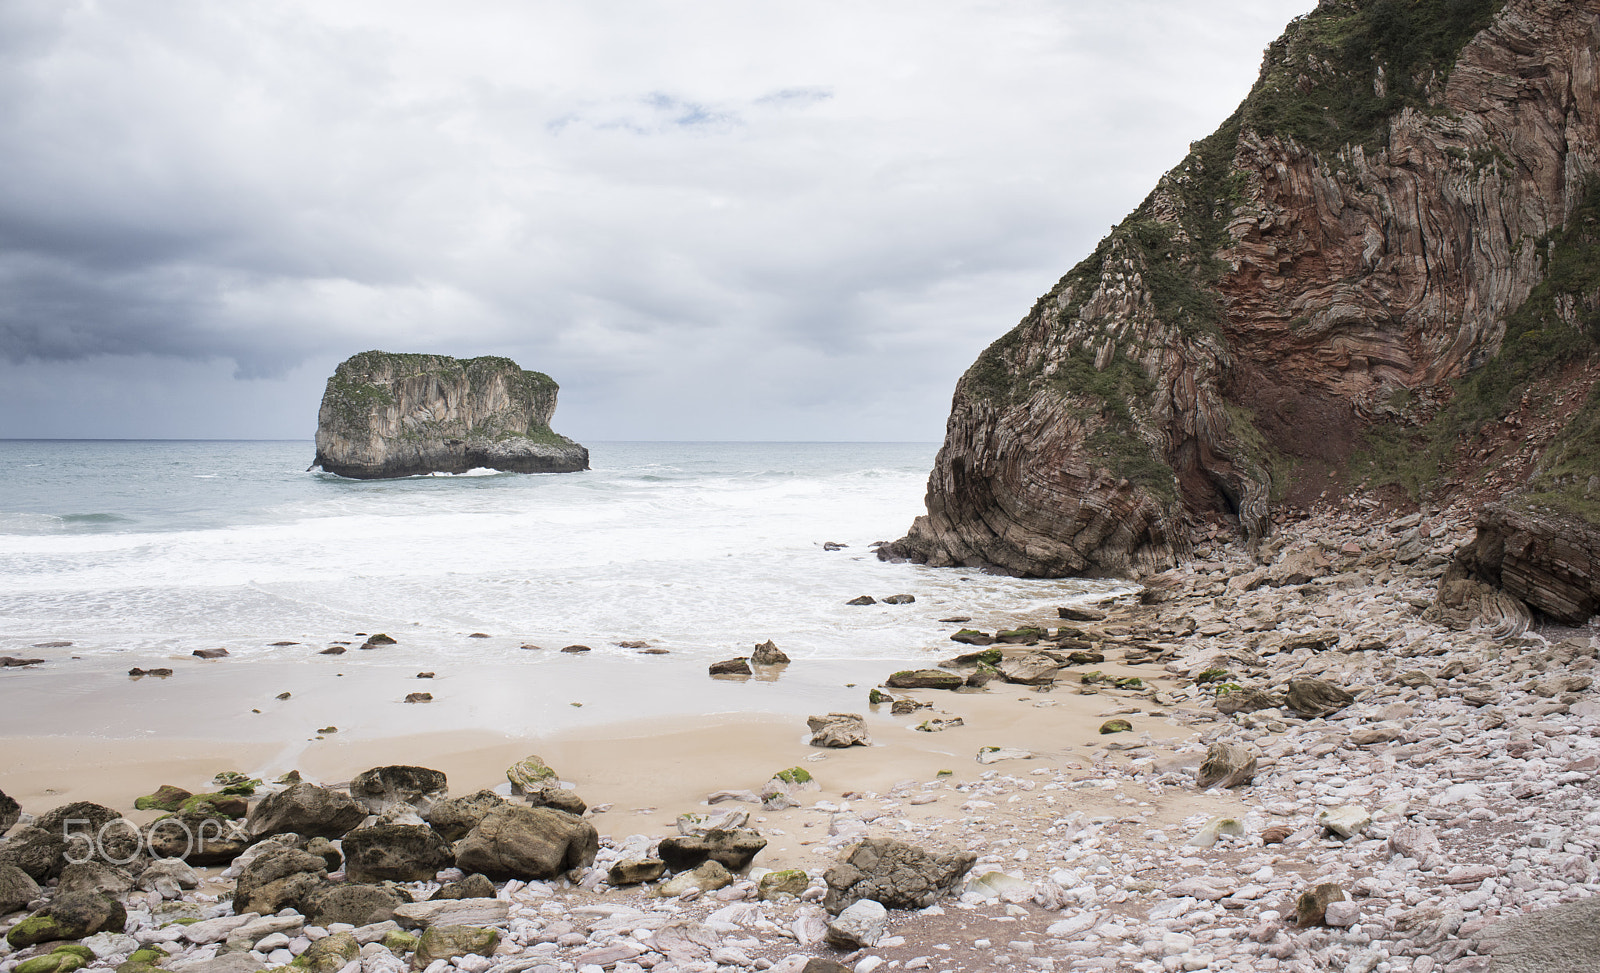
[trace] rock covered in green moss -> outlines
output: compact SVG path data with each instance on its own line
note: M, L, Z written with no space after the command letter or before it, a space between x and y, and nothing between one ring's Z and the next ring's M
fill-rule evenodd
M547 374L524 370L508 358L492 357L457 359L446 356L367 351L342 362L327 384L317 420L315 468L356 479L387 478L439 472L462 473L477 467L528 473L570 472L588 469L588 450L551 430L549 423L556 406L558 386Z
M126 911L120 903L105 894L91 889L57 894L45 908L15 925L7 934L6 940L15 950L51 941L76 940L106 930L121 933L126 922Z
M177 811L184 802L193 796L191 792L174 785L164 784L152 794L140 797L135 800L134 807L139 810L150 810Z
M499 932L491 928L464 926L430 926L422 932L417 943L413 959L413 967L419 970L424 969L437 959L451 959L471 954L490 956L499 942Z
M337 973L347 964L358 958L361 944L348 932L338 932L314 941L291 965L315 973Z

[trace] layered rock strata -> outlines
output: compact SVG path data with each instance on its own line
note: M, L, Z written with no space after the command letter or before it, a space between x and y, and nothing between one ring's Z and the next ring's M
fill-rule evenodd
M314 469L358 479L391 478L439 472L463 473L476 468L528 473L574 472L589 469L588 450L551 430L550 421L556 407L558 386L547 374L524 370L507 358L483 357L462 360L444 356L367 351L342 362L328 382L319 412Z
M1400 461L1422 452L1427 435L1441 443L1422 488L1448 482L1459 432L1428 425L1450 407L1458 379L1495 360L1511 338L1536 362L1553 366L1591 352L1600 334L1592 319L1600 277L1589 265L1542 321L1520 324L1514 314L1552 270L1557 236L1593 192L1600 159L1600 0L1474 0L1462 3L1324 0L1268 49L1259 80L1240 109L1163 179L1145 201L960 378L927 493L927 514L882 554L944 566L984 567L1026 576L1148 574L1186 558L1197 522L1225 520L1252 542L1269 533L1275 506L1298 489L1347 489L1351 460L1371 453L1370 432L1390 429Z

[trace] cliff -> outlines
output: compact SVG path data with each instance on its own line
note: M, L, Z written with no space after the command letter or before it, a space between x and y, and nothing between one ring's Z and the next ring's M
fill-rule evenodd
M927 492L927 513L883 555L1037 576L1143 574L1168 568L1188 556L1201 529L1223 524L1255 543L1292 507L1365 490L1405 502L1451 503L1498 476L1497 497L1550 478L1528 436L1483 457L1485 428L1517 408L1569 419L1590 394L1600 321L1600 260L1591 244L1600 203L1600 0L1325 0L1268 48L1257 83L1238 110L1160 181L1153 193L962 375ZM1568 434L1568 494L1597 449ZM1542 446L1563 438L1562 429L1545 428Z
M484 357L462 360L444 356L367 351L342 362L327 383L319 412L314 469L360 479L399 477L436 472L462 473L475 468L531 473L570 472L588 469L588 450L569 439L552 432L549 424L556 407L558 386L547 374L524 370L507 358Z

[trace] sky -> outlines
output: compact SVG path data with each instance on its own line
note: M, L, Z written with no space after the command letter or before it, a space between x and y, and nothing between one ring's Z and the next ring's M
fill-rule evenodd
M1315 0L675 0L236 0L8 0L0 6L0 438L311 438L324 382L338 362L362 350L508 356L561 384L555 429L581 440L939 441L958 376L1239 103L1256 76L1264 47Z

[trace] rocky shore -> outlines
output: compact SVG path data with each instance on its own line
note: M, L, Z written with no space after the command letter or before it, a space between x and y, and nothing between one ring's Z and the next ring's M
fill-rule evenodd
M223 775L193 794L174 788L149 794L145 817L176 807L168 824L113 825L134 808L20 806L0 799L1 973L67 973L86 966L132 973L236 973L291 964L325 973L522 973L897 970L1375 971L1591 970L1600 841L1596 772L1600 767L1600 697L1593 689L1596 629L1536 624L1518 604L1452 569L1474 526L1464 511L1419 512L1376 529L1365 510L1290 520L1253 553L1220 530L1197 537L1194 562L1149 579L1140 593L980 632L952 620L951 657L938 669L885 674L882 687L862 687L862 714L890 714L950 745L949 769L872 790L853 782L838 755L864 752L845 713L814 717L818 758L759 781L738 779L678 813L670 833L634 833L632 808L583 803L584 769L517 762L497 790L454 795L438 770L386 765L331 786ZM1084 710L1101 731L1090 739L1039 733L1029 746L973 746L986 730L971 703L1002 699L1026 722L1069 707Z

